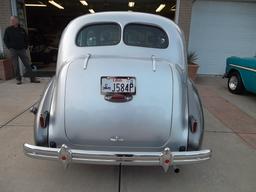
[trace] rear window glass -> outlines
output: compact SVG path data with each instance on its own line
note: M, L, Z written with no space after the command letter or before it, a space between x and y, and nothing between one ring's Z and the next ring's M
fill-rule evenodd
M169 43L167 33L166 35L165 31L158 27L149 25L139 24L129 24L125 26L124 31L124 40L125 44L132 46L146 47L153 48L158 48L162 49L167 48Z
M103 24L98 24L88 25L82 28L77 35L76 44L81 47L98 46L116 45L117 44L120 42L121 36L121 29L119 25L115 23L101 23Z

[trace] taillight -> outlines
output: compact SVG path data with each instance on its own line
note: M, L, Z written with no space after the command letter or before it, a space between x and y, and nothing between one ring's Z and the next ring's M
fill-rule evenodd
M198 125L197 121L195 121L192 123L191 132L194 133L197 131L197 127Z
M190 118L190 126L189 124L192 133L195 133L196 132L198 127L198 123L196 119L192 116Z
M42 128L46 128L48 126L49 122L49 113L50 112L46 111L45 112L40 114L40 120L39 118L40 127Z

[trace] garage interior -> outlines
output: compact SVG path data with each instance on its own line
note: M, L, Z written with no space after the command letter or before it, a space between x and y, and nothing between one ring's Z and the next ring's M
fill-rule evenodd
M56 62L56 57L61 34L65 27L72 19L85 14L91 14L95 12L110 11L129 11L144 12L161 15L174 21L176 6L176 0L102 0L57 0L53 1L43 0L38 1L32 0L25 0L25 5L27 22L28 32L30 43L30 50L32 63L44 68L49 65L54 65Z

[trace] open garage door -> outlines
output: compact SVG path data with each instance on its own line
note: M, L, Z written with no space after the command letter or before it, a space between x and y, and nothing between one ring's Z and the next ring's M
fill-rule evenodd
M218 1L198 0L193 3L192 17L190 35L189 50L194 51L198 54L200 67L199 74L224 74L225 68L226 58L230 56L254 56L256 53L256 1Z
M36 1L34 0L25 0L29 39L30 51L32 62L36 65L42 67L55 65L56 61L56 57L58 50L58 45L62 32L68 23L73 19L81 15L106 11L134 11L151 13L161 15L170 19L174 20L176 5L176 0L163 0L159 1L153 0L130 0L132 1L124 0L51 0L53 1L45 0Z

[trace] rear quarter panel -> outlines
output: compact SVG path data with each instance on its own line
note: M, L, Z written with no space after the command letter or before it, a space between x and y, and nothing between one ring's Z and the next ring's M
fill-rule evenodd
M189 123L190 119L188 121L188 150L199 150L201 147L202 142L203 138L204 128L204 120L203 109L200 97L198 92L195 86L191 80L188 80L187 88L188 90L188 112L189 118L193 117L197 122L198 126L197 131L194 133L191 132L190 125Z

